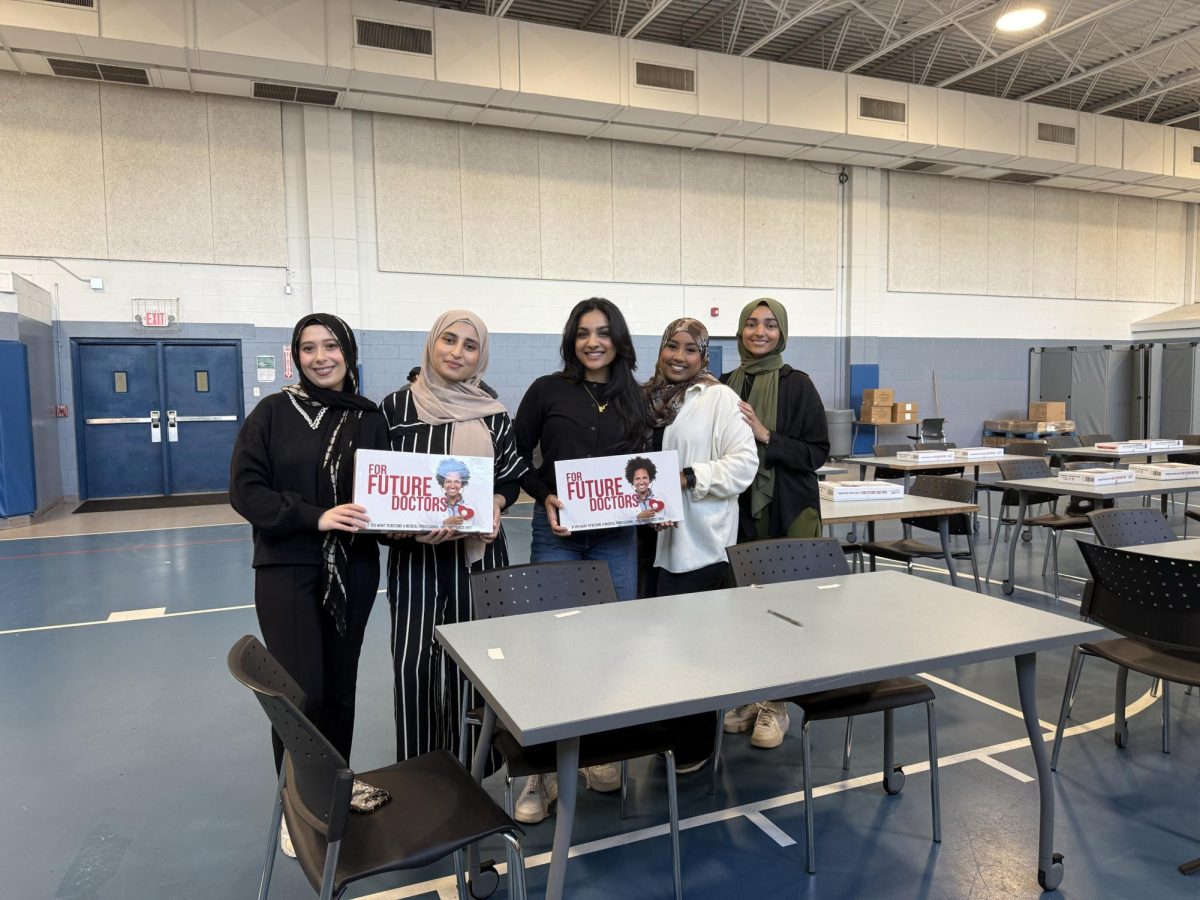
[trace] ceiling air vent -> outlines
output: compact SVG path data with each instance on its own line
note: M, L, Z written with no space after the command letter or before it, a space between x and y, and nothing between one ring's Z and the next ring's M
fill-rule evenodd
M903 102L864 96L859 96L859 118L870 119L904 124L907 120L907 104Z
M695 91L695 70L650 63L636 62L635 81L638 86L691 93Z
M1070 146L1076 146L1076 128L1069 126L1042 122L1038 122L1038 141Z
M919 172L927 174L941 174L957 167L949 164L918 161L913 161L897 167L897 171Z
M1200 164L1200 146L1193 146L1192 151L1192 160L1194 164Z
M1047 180L1053 176L1013 172L994 177L988 180L995 182L1019 184L1033 184Z
M95 8L95 0L44 0L47 2L63 5L93 9Z
M306 87L298 87L272 83L254 82L253 94L254 98L328 106L335 106L339 95L337 91Z
M432 32L426 29L362 19L356 19L357 46L369 47L401 52L421 54L429 56L433 55L432 40Z
M90 80L150 86L147 70L139 68L67 59L47 58L51 69L56 76L86 79Z

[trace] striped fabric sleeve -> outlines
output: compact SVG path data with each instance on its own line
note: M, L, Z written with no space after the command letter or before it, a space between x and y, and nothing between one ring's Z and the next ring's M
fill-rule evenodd
M488 418L488 427L492 435L495 459L494 480L494 492L504 497L506 508L514 503L519 496L521 481L527 472L529 467L524 458L518 453L512 421L507 414L501 413Z

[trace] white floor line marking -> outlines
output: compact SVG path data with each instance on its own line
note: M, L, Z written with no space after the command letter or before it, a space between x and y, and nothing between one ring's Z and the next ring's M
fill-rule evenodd
M732 820L803 802L805 794L802 790L681 820L679 826L681 831ZM667 835L670 827L667 823L570 847L569 858L574 858ZM979 761L997 754L1030 747L1028 736L974 750L938 758L939 769L971 761ZM453 875L367 896L361 900L400 900L439 890L455 883ZM873 773L829 784L816 786L813 791L814 799L847 790L879 785L881 772ZM1113 724L1116 718L1111 715L1065 729L1064 738L1097 730ZM1127 718L1131 718L1157 701L1147 692L1126 708ZM526 868L530 869L549 864L551 854L546 852L526 858ZM916 774L928 771L929 761L904 763L905 774ZM1053 731L1042 735L1045 742L1053 741ZM501 872L506 871L499 862L496 869Z
M771 838L781 847L795 846L796 841L774 823L769 820L761 812L751 812L744 817L758 827Z
M1001 703L993 699L977 693L966 688L927 673L917 673L919 677L990 707L1006 713L1023 721L1023 714L1021 710ZM1043 720L1039 720L1039 725L1045 730L1053 731L1056 726Z
M132 621L144 619L162 617L166 611L166 607L158 607L133 610L115 611L108 616L106 622L117 622Z
M977 760L1021 782L1027 783L1037 780L1032 777L1019 770L1000 762L989 756L979 756Z
M7 635L59 630L110 624L120 624L122 620L97 620L91 621L1 630L0 636ZM227 607L166 613L157 618L166 619L215 613L253 609L254 604L248 604Z

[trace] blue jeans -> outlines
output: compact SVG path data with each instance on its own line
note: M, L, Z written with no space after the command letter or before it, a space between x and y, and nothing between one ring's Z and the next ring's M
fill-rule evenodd
M597 560L607 563L618 600L635 599L637 591L637 550L635 526L621 527L578 532L566 537L558 537L551 531L544 506L538 503L533 510L530 559L532 563L559 561Z

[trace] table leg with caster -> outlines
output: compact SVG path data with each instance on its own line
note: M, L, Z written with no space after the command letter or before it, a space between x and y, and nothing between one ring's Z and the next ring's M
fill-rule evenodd
M1028 501L1028 492L1020 489L1017 517L1013 529L1013 539L1009 540L1008 553L1008 569L1007 576L1002 585L1004 595L1012 595L1015 588L1015 559L1017 542L1016 536L1021 534L1024 524Z
M1038 882L1045 891L1055 890L1062 883L1064 871L1062 854L1053 852L1055 800L1044 737L1037 714L1036 701L1036 653L1016 655L1015 663L1021 708L1035 763L1040 802L1038 865Z

